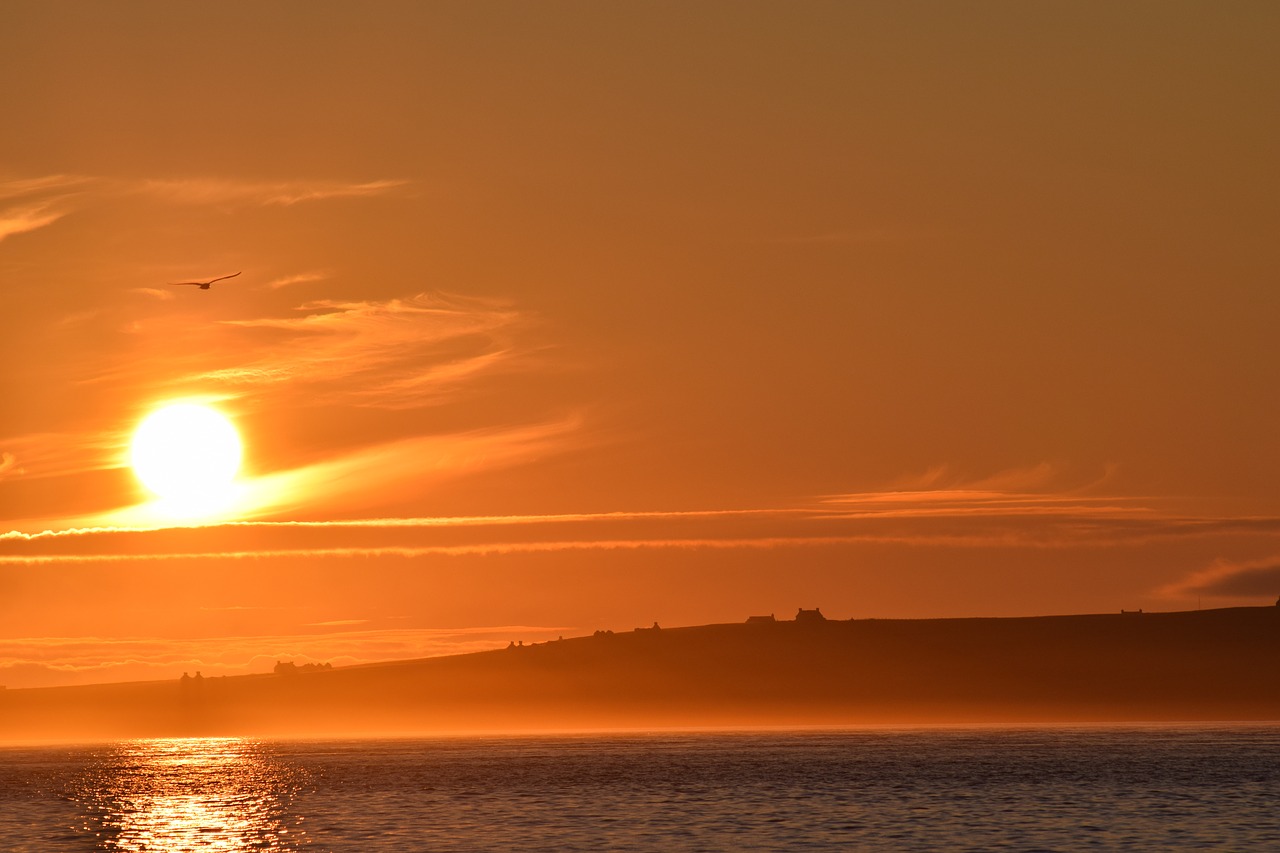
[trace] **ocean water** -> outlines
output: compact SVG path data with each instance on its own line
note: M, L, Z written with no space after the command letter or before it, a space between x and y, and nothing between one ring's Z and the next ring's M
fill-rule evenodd
M277 742L246 739L145 740L95 746L0 749L0 851L473 851L494 850L617 851L856 850L1280 850L1280 726L864 730L835 732L673 733L550 737Z

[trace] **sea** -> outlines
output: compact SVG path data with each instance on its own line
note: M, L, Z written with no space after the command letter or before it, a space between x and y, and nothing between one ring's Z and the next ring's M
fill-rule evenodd
M515 851L1182 850L1280 850L1280 727L1253 725L1173 726L871 729L832 731L672 732L543 736L286 741L228 738L141 740L95 745L0 748L0 851Z

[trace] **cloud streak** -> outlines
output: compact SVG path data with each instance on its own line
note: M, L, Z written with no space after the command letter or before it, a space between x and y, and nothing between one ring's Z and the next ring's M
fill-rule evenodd
M98 182L91 178L59 174L34 178L0 180L0 241L17 234L38 230L52 224L75 210L73 199L87 191Z
M1259 596L1280 595L1280 554L1259 560L1241 562L1226 560L1215 561L1212 565L1169 586L1163 591L1170 597L1198 596L1202 595L1218 598L1255 598Z
M953 513L901 512L831 513L824 501L801 507L668 512L625 512L443 518L381 518L326 521L234 521L213 525L178 527L113 526L0 535L0 565L131 560L303 557L325 558L493 555L601 550L674 549L769 549L868 544L888 544L912 547L1053 549L1125 548L1189 538L1246 537L1267 539L1280 536L1280 518L1202 518L1159 514L1152 510L1118 512L1110 503L1055 506L1047 514L1042 507L966 506ZM887 500L902 502L898 493L886 493Z
M279 277L268 283L268 287L273 290L303 284L307 284L325 280L330 277L330 273L326 271L311 271Z
M554 421L449 434L419 436L362 447L334 455L322 461L245 480L233 485L231 502L220 512L210 513L219 520L261 517L290 512L340 508L346 511L386 503L388 494L410 489L417 492L452 478L512 465L561 450L567 436L579 430L582 421L575 416ZM85 528L95 531L133 532L208 528L184 528L161 500L100 513L70 522L70 529Z
M33 178L0 180L0 200L32 196L65 193L83 188L98 182L97 179L81 176L56 174Z
M211 205L232 206L289 207L303 203L378 198L405 191L410 182L392 179L353 182L332 180L248 181L216 177L200 178L127 180L99 177L54 174L45 176L0 180L0 241L12 236L37 230L53 224L78 208L92 201L109 202L132 197L140 197L167 204L207 206Z
M17 466L17 457L11 453L5 452L0 452L0 480L5 477L23 473L22 469Z
M896 489L873 492L830 495L823 498L835 514L845 517L990 517L1051 516L1103 518L1108 517L1154 517L1165 515L1150 506L1152 498L1094 493L1110 479L1112 471L1108 470L1101 479L1066 490L1055 485L1063 476L1058 467L1047 462L1033 466L1005 471L979 479L965 481L955 476L947 466L939 466L918 477L909 478Z
M383 301L314 301L298 307L296 316L226 321L225 325L243 332L256 342L254 359L183 377L183 384L219 385L236 394L288 383L291 389L303 388L309 400L332 404L342 403L395 409L412 408L437 399L457 385L512 361L517 352L512 337L525 320L513 307L497 301L449 295L421 293L410 297Z
M379 180L360 182L320 181L297 181L257 182L220 178L191 178L171 180L146 180L130 187L132 192L174 203L195 205L238 204L266 206L292 206L300 203L344 199L363 199L389 195L402 190L409 185L405 180Z
M123 450L127 445L127 435L121 431L96 434L70 433L37 433L0 439L0 482L8 476L34 478L54 477L118 467L121 463Z
M0 242L12 236L37 230L52 224L70 212L61 199L20 205L10 206L0 210Z

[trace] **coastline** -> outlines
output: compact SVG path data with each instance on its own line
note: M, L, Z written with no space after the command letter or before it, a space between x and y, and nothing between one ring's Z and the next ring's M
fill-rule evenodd
M820 621L709 625L606 633L465 655L247 676L8 690L0 692L0 741L186 736L334 736L595 731L637 729L728 729L892 726L1264 722L1280 720L1280 681L1273 673L1280 646L1280 607L1257 607L1181 612L1002 618Z

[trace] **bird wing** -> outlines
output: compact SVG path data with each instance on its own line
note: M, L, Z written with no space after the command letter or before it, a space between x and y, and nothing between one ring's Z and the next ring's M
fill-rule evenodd
M206 284L211 284L218 281L235 277L241 274L241 271L236 272L236 273L223 276L209 280Z
M205 283L201 282L191 281L189 282L169 283L170 286L184 286L188 285L195 286L201 286Z

